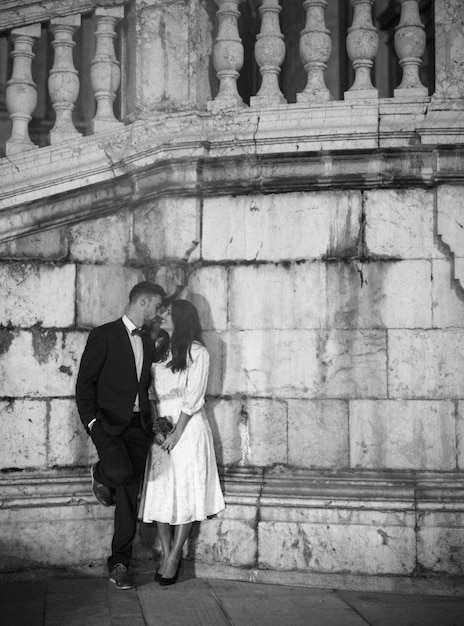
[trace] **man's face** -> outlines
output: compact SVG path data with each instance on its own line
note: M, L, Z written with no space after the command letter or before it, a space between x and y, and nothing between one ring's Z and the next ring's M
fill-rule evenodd
M146 297L146 303L144 309L144 323L149 324L153 323L155 319L160 313L162 310L162 299L160 295L156 295Z

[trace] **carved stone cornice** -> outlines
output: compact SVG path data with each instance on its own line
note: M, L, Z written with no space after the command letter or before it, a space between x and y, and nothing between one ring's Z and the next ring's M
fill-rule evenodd
M132 168L116 177L98 176L102 173L96 170L88 179L96 179L94 183L65 192L0 209L0 241L6 241L26 234L69 224L100 215L117 212L123 208L134 208L141 203L168 195L183 196L258 193L283 193L291 191L310 191L330 189L363 189L413 186L432 187L444 182L464 184L464 148L430 148L411 148L346 151L341 150L285 154L241 155L220 158L186 155L182 158L154 160L152 164ZM120 170L126 169L122 161Z
M81 14L93 11L97 7L112 7L127 4L129 0L22 0L19 2L16 0L0 0L0 32L29 24L33 24L48 21L52 18L76 14Z
M285 518L287 509L303 509L308 508L413 511L464 511L464 473L444 474L429 472L339 472L311 470L297 470L281 467L277 468L221 468L220 475L227 503L246 506L253 505L262 509L277 511L280 517ZM54 506L77 506L95 503L87 469L64 469L45 472L11 472L0 477L0 509Z
M346 188L361 189L412 186L432 187L441 183L464 183L464 145L379 145L379 107L355 106L329 102L329 108L304 106L284 107L286 112L241 110L232 114L214 115L197 112L187 112L141 120L119 129L0 159L0 177L2 184L0 199L0 240L4 241L36 231L76 222L92 216L118 211L121 207L133 208L146 201L165 195L191 196L254 193L278 193ZM397 135L390 128L389 136Z

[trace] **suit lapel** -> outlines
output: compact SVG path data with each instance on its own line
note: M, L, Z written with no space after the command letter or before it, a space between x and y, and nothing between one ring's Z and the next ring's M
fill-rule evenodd
M128 333L126 328L121 317L116 322L116 326L119 340L121 347L121 358L123 363L129 363L128 373L133 376L137 381L137 375L135 359L132 347Z

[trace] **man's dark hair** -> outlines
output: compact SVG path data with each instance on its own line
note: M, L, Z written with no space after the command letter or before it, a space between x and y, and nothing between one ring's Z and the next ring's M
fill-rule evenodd
M164 300L166 297L166 293L164 289L159 285L153 283L149 281L142 281L134 286L131 290L129 294L129 302L132 303L136 301L140 297L143 295L151 296L158 295Z

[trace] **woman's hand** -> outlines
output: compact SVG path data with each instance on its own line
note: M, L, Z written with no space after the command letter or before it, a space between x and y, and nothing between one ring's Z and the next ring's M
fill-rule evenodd
M161 445L162 449L169 453L176 445L180 439L183 431L176 427L173 431L166 436L165 441Z
M154 435L155 440L158 445L162 445L163 444L165 440L165 436L161 433L155 433L155 437Z

